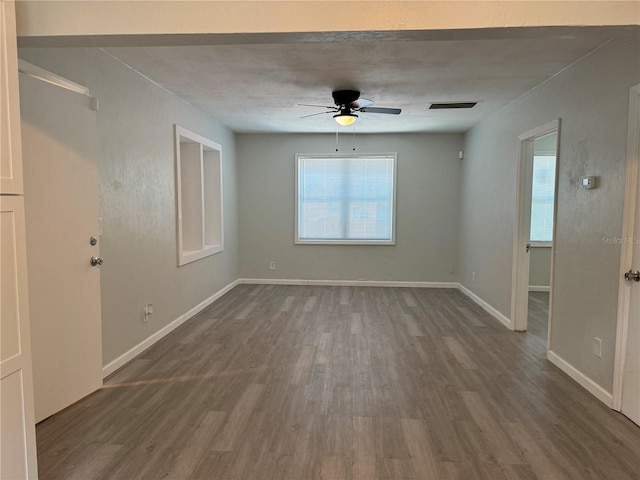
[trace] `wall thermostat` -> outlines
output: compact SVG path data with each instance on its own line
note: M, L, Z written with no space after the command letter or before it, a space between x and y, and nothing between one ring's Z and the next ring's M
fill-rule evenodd
M594 176L587 176L581 178L581 186L586 189L592 189L596 187L596 177Z

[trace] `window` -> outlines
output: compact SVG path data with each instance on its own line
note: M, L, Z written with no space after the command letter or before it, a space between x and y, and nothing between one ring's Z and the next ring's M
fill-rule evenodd
M176 186L178 245L178 265L180 266L222 251L223 246L221 150L220 145L176 125L175 129L176 139Z
M395 244L395 188L396 154L360 155L362 154L329 156L303 155L296 155L296 243L383 244Z
M532 201L531 214L530 242L551 242L553 238L553 223L556 157L549 155L535 155L533 161Z

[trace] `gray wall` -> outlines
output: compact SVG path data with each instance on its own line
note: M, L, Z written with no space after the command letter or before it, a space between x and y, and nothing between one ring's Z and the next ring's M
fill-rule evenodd
M465 159L463 163L460 232L460 280L464 285L508 317L510 313L512 254L514 219L517 135L558 118L561 119L557 224L553 311L550 349L606 390L612 389L617 306L617 291L620 247L602 243L602 236L620 236L623 200L629 88L640 82L639 47L636 38L631 41L613 41L473 128L466 136ZM583 190L577 183L582 175L598 175L601 181L598 190ZM598 359L592 352L593 337L602 338L602 358ZM476 271L476 283L471 282L471 271Z
M100 102L100 109L97 115L99 191L104 233L101 239L101 255L106 259L101 271L102 294L103 362L107 364L172 321L238 278L237 257L237 216L235 145L234 134L207 115L154 84L99 49L22 49L19 53L21 58L87 86ZM177 268L174 174L174 153L173 126L174 122L223 145L224 219L225 249L222 253ZM154 304L154 313L148 323L142 323L142 308L149 303Z
M456 273L449 273L449 267L456 265L458 226L460 161L457 157L464 137L458 134L421 134L357 135L357 151L363 153L398 152L397 183L397 242L396 246L312 245L294 245L294 157L296 153L335 153L335 135L242 134L237 136L238 156L240 223L240 276L247 278L432 281L456 281ZM342 152L351 152L351 134L341 138ZM269 271L270 260L276 261L277 270Z

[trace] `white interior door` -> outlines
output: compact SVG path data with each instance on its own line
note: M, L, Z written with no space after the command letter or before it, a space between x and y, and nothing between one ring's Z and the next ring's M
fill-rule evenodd
M626 357L624 363L622 391L622 399L621 412L640 426L640 282L630 280L630 297L628 321ZM636 198L634 239L640 239L640 189L638 189ZM632 271L640 271L640 249L636 245L633 250Z
M98 235L98 218L99 214L97 168L95 160L96 148L96 117L88 97L20 74L20 84L29 286L32 338L35 416L39 422L99 388L102 384L102 362L100 284L100 269L90 264L91 256L99 257L99 245L90 245L90 237Z
M631 210L634 214L625 220L625 224L632 220L632 226L626 225L623 235L622 269L631 271L628 279L621 286L621 293L622 303L619 307L623 313L628 309L628 313L621 319L621 323L626 323L626 339L624 349L622 375L621 412L640 426L640 282L634 274L640 270L640 200L640 170L638 166L640 151L640 85L632 89L630 107L629 162L628 175L635 178L627 178L627 195L632 195L627 198L626 213ZM628 264L625 257L629 256L629 249L631 249L631 260Z

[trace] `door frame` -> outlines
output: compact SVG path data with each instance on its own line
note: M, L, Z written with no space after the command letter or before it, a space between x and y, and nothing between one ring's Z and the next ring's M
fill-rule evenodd
M553 239L551 250L550 296L547 348L549 348L551 327L555 252L558 180L560 144L560 118L526 132L518 136L516 184L516 197L513 248L512 267L511 310L512 329L516 331L525 331L527 327L530 253L526 251L526 246L530 241L530 211L531 197L531 182L530 173L527 166L533 155L534 139L556 132L557 136L556 149L556 176L554 188Z
M625 190L622 231L622 239L628 239L634 235L636 202L639 187L640 125L640 84L630 88L629 101L629 113L625 181ZM631 267L634 246L633 242L622 241L621 247L616 338L612 400L612 409L620 411L622 403L622 391L624 368L627 346L629 308L631 299L630 290L623 277L624 273Z

